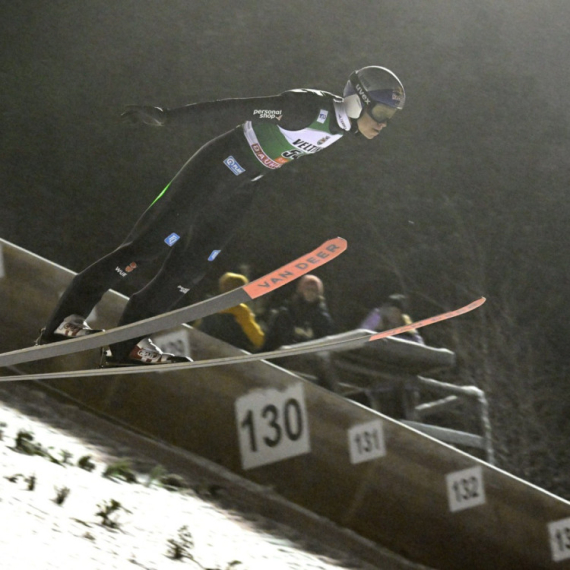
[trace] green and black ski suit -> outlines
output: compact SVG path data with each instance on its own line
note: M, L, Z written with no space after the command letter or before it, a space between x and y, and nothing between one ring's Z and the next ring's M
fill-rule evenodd
M351 123L344 109L341 98L325 92L302 89L268 97L221 100L194 104L171 110L153 109L161 114L161 124L195 124L199 121L215 121L219 113L227 114L243 124L205 144L193 155L141 217L119 247L78 274L65 292L46 326L46 335L51 334L64 318L72 314L87 316L105 293L150 260L164 258L161 268L148 283L131 297L118 324L123 325L166 312L178 304L185 293L201 280L216 256L230 240L247 212L254 195L255 182L267 173L277 170L292 160L318 152L338 140L351 129ZM116 358L124 357L140 338L111 347Z

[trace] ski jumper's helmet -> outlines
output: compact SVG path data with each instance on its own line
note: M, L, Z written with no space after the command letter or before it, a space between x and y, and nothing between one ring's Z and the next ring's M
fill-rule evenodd
M353 119L357 119L365 112L378 122L384 122L388 120L399 110L403 109L405 101L405 92L402 84L395 74L386 68L375 66L369 66L353 72L346 84L343 94L348 115Z

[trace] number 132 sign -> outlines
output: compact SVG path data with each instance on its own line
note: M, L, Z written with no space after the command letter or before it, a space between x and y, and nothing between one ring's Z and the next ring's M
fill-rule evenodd
M299 383L284 390L270 389L259 389L239 398L235 402L236 419L242 465L244 470L279 461L310 452L309 428L304 395L303 385Z

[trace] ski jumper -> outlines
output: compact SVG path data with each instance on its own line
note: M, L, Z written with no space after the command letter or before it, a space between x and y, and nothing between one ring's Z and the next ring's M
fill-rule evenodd
M146 263L157 258L165 258L156 275L145 286L130 297L118 325L124 325L171 310L191 288L203 278L216 256L231 239L252 202L256 180L296 159L313 154L327 147L351 130L351 122L344 109L342 98L326 92L302 89L285 92L277 96L223 100L193 104L179 108L161 110L167 124L193 124L197 121L214 121L219 113L228 113L242 124L205 144L191 157L144 213L118 248L89 266L74 278L60 300L46 327L46 334L51 334L64 318L74 313L86 318L105 293ZM112 346L113 354L119 358L126 356L140 338Z

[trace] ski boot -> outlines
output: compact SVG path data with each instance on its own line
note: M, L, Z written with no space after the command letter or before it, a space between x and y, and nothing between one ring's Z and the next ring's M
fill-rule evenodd
M110 348L104 348L101 352L101 367L114 367L144 365L153 365L168 364L186 362L192 362L191 358L163 352L150 338L139 341L125 358L118 358L114 356Z
M65 318L51 334L46 334L45 328L41 328L40 335L35 341L35 345L41 345L84 336L104 331L101 329L91 329L82 316L73 314Z

